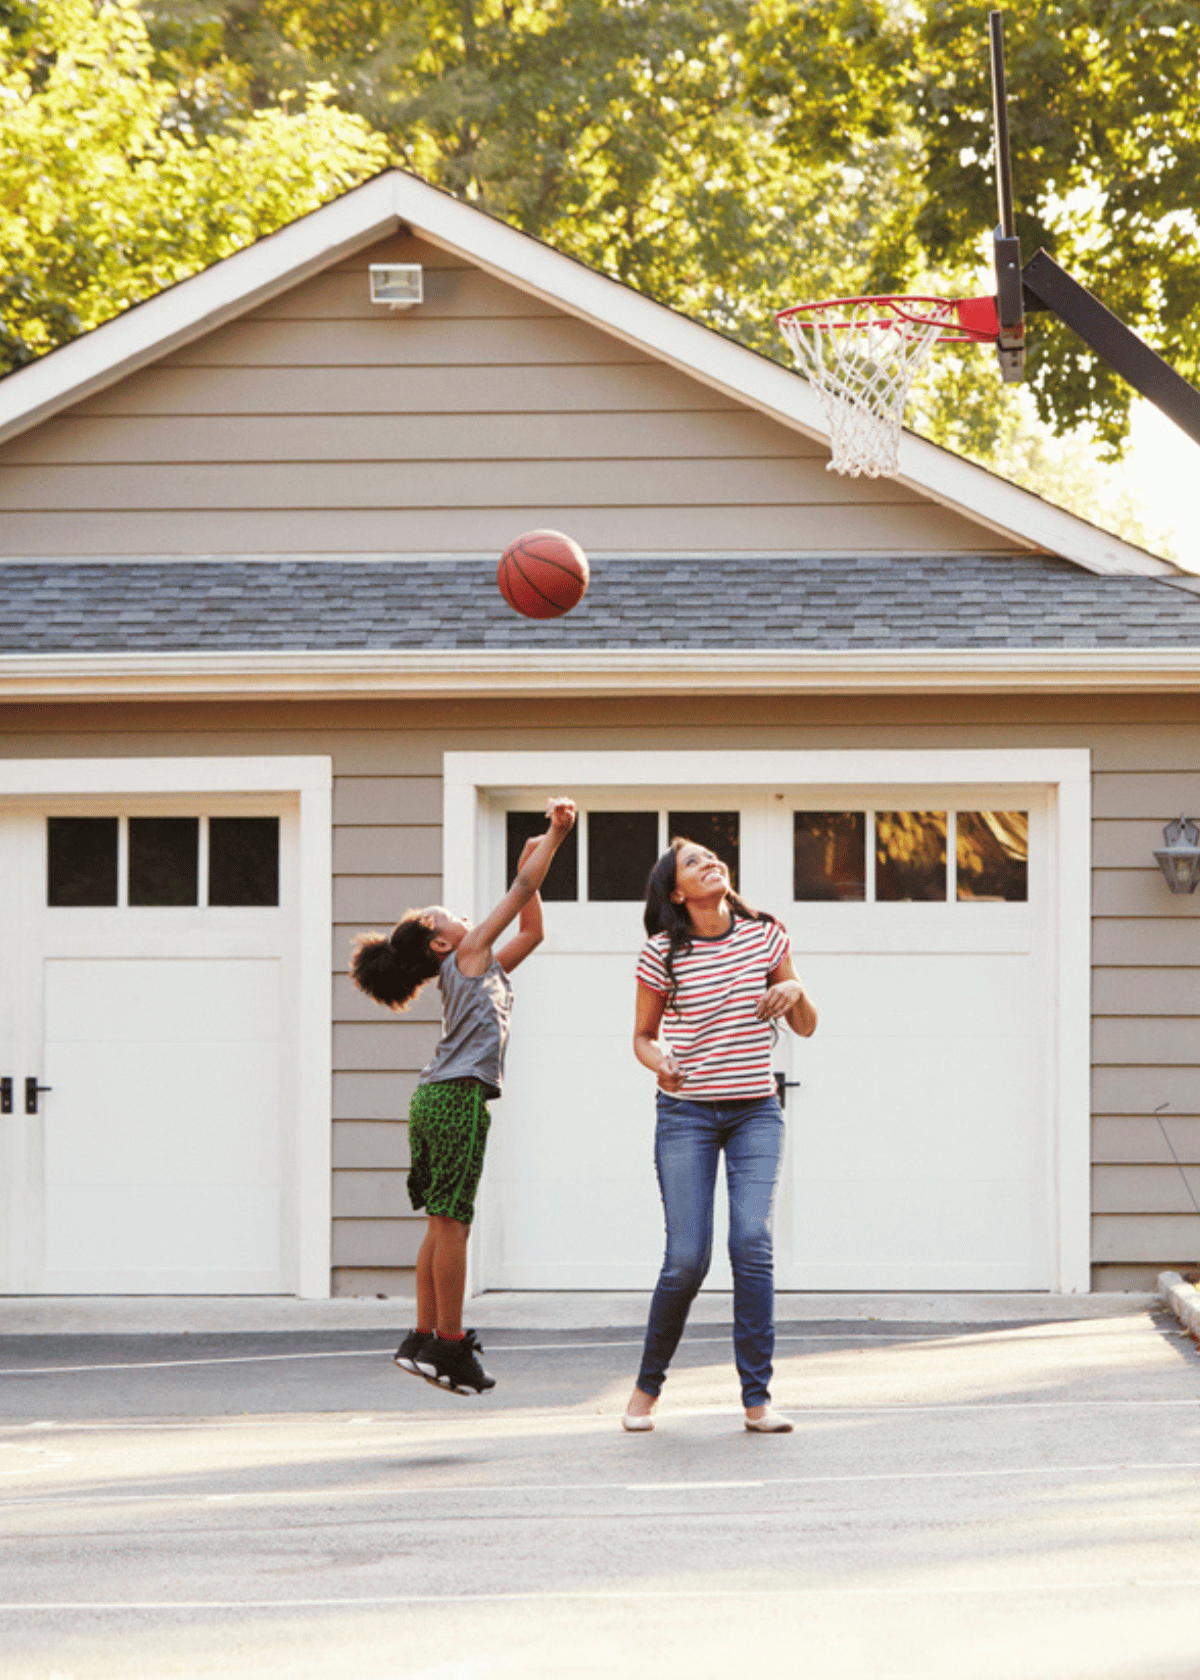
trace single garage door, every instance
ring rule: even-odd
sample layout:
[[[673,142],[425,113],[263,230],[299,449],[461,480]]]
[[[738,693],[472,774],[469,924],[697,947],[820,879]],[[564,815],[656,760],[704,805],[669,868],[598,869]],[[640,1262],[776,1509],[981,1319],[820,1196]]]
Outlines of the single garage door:
[[[286,1288],[284,1211],[289,1162],[282,1124],[286,1105],[294,961],[294,817],[254,798],[83,804],[0,808],[0,891],[4,900],[0,982],[0,1048],[11,1107],[3,1122],[3,1269],[10,1290],[59,1293],[190,1293],[277,1292]]]
[[[653,1081],[632,1056],[633,963],[641,938],[641,894],[648,868],[670,834],[711,843],[729,861],[745,897],[783,918],[821,1017],[817,1035],[804,1042],[781,1029],[774,1065],[787,1080],[788,1143],[777,1213],[777,1285],[793,1289],[1039,1289],[1053,1282],[1048,967],[1048,822],[1046,790],[1035,786],[845,785],[746,789],[613,789],[584,794],[577,841],[557,859],[547,894],[547,941],[515,976],[517,996],[508,1086],[497,1110],[478,1228],[480,1281],[487,1288],[642,1289],[652,1286],[661,1254],[662,1221],[653,1169]],[[526,834],[540,830],[540,788],[497,799],[489,819],[489,896],[494,900]],[[728,1267],[719,1242],[709,1287],[729,1287]]]

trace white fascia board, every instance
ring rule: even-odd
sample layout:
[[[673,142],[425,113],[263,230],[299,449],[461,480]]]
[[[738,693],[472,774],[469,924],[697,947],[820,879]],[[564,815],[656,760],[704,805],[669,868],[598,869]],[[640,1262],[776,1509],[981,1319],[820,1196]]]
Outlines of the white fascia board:
[[[1134,649],[734,650],[463,650],[275,652],[29,654],[0,656],[0,702],[111,700],[443,698],[687,694],[725,695],[817,693],[926,692],[1200,692],[1200,647]]]
[[[411,176],[398,175],[397,206],[400,218],[432,243],[479,266],[492,275],[607,331],[617,338],[820,442],[828,443],[829,429],[816,391],[803,377],[793,372]],[[902,435],[897,481],[986,528],[1071,560],[1095,573],[1173,574],[1177,568],[908,431]]]
[[[0,381],[0,441],[12,437],[291,287],[348,254],[390,233],[397,226],[395,173],[388,172],[124,312]]]

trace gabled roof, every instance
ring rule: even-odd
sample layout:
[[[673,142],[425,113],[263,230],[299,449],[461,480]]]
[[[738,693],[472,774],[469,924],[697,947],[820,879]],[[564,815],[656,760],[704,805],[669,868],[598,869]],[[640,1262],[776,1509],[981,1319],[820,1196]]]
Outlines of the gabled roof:
[[[801,376],[403,171],[393,169],[124,313],[0,381],[0,441],[10,438],[238,316],[401,227],[744,404],[811,438],[827,443],[829,433],[815,391]],[[898,482],[995,532],[1098,573],[1172,575],[1179,569],[908,431],[901,443]]]

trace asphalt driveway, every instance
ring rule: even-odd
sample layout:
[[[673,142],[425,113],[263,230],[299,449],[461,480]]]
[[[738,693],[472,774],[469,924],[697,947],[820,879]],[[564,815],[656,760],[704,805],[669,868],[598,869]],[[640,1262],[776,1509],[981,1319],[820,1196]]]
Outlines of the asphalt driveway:
[[[0,1337],[0,1670],[8,1680],[126,1680],[189,1676],[655,1676],[655,1680],[767,1674],[1017,1680],[1200,1676],[1200,1353],[1173,1320],[1144,1305],[1108,1316],[964,1323],[836,1319],[781,1324],[774,1402],[797,1419],[793,1436],[753,1437],[742,1430],[726,1326],[697,1322],[681,1350],[652,1436],[625,1436],[618,1426],[640,1342],[635,1328],[485,1330],[485,1361],[499,1386],[483,1399],[450,1397],[391,1367],[393,1336],[380,1330]]]

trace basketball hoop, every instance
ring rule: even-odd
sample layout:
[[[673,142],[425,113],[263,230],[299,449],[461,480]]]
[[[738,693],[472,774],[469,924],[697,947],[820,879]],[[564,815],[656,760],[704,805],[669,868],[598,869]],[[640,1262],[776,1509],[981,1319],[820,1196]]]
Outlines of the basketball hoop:
[[[789,307],[775,317],[800,369],[816,388],[829,423],[832,455],[827,469],[850,475],[875,477],[895,473],[904,410],[910,386],[935,343],[995,342],[1000,331],[994,298],[948,299],[914,296],[883,296],[838,299]]]

